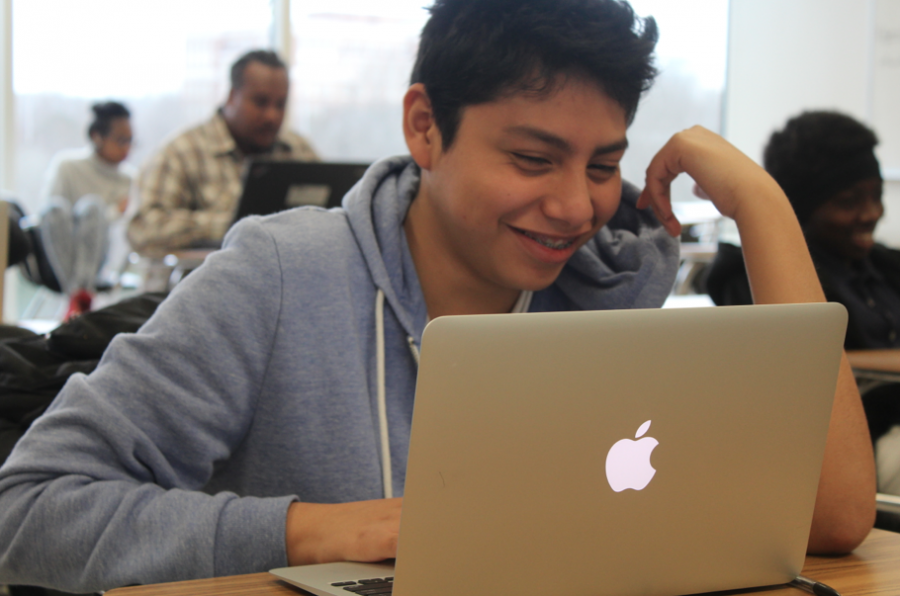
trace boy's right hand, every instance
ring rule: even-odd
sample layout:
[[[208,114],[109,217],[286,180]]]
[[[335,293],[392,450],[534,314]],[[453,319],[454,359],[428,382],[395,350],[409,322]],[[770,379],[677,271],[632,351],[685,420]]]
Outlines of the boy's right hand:
[[[647,169],[645,186],[637,206],[641,208],[652,207],[657,217],[671,235],[676,236],[680,233],[680,225],[673,213],[669,194],[672,181],[683,172],[690,175],[703,193],[695,193],[711,201],[722,215],[735,219],[740,225],[744,211],[753,210],[766,213],[769,208],[764,201],[769,199],[779,202],[788,214],[792,213],[786,197],[778,186],[765,170],[719,135],[698,125],[674,135],[654,157]]]
[[[291,503],[287,515],[286,542],[288,564],[292,566],[307,564],[343,561],[374,562],[396,557],[402,498],[394,498],[336,504]]]

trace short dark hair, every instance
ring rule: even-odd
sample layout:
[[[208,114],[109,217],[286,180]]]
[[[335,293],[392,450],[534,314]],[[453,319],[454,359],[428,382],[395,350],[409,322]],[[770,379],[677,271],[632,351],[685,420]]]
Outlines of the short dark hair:
[[[93,104],[91,108],[94,114],[94,119],[88,128],[88,137],[91,138],[95,133],[104,138],[109,134],[113,120],[119,118],[130,118],[130,111],[122,104],[115,101],[109,101]]]
[[[783,129],[772,134],[764,150],[763,163],[766,170],[779,184],[789,199],[801,223],[805,223],[816,208],[841,191],[864,179],[880,176],[879,164],[873,151],[879,140],[871,129],[848,115],[833,111],[807,111],[788,120]]]
[[[258,62],[262,64],[273,68],[286,69],[286,65],[274,51],[268,50],[254,50],[246,53],[233,63],[230,72],[231,89],[238,89],[242,87],[244,83],[244,73],[248,65],[252,62]]]
[[[458,127],[461,110],[466,106],[489,102],[509,93],[526,92],[545,94],[554,91],[564,76],[584,77],[596,83],[625,110],[628,124],[633,120],[641,94],[649,88],[656,73],[652,56],[659,35],[653,18],[640,19],[626,2],[616,0],[437,0],[430,10],[431,16],[422,31],[417,59],[411,75],[411,84],[421,83],[425,86],[445,148],[451,146]]]

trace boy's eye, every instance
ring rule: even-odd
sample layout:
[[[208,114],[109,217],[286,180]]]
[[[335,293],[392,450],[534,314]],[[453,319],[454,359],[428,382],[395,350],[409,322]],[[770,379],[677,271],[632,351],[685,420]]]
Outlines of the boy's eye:
[[[592,176],[603,179],[608,178],[617,173],[619,168],[618,164],[614,165],[602,164],[592,164],[588,166],[589,172]]]
[[[550,165],[550,161],[548,159],[540,157],[517,153],[512,154],[519,164],[531,168],[542,168]]]

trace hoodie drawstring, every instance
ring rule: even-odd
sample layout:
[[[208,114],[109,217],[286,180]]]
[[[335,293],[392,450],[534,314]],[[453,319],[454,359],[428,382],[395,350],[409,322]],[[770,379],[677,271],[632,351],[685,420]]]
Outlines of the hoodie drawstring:
[[[385,368],[384,312],[384,292],[379,288],[376,295],[375,313],[376,327],[376,355],[377,377],[377,402],[379,422],[382,471],[384,498],[388,499],[393,497],[392,474],[390,447],[386,409]]]
[[[419,366],[420,360],[420,355],[418,347],[416,346],[414,338],[412,336],[408,336],[407,340],[411,354],[417,366]]]
[[[375,313],[376,333],[377,396],[381,453],[382,472],[384,492],[384,498],[393,498],[393,493],[389,433],[386,411],[386,389],[384,323],[384,292],[379,288],[376,295]],[[419,350],[412,336],[408,336],[407,340],[411,354],[417,367],[419,364]]]

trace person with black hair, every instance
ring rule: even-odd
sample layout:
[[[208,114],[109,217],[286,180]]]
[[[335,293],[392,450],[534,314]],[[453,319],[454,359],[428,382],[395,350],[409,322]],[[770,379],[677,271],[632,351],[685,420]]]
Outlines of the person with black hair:
[[[717,135],[698,127],[676,134],[649,163],[644,191],[622,182],[619,163],[627,148],[627,127],[652,79],[656,25],[618,0],[437,0],[422,35],[412,80],[403,102],[403,131],[410,154],[377,161],[336,209],[299,208],[266,217],[248,217],[230,230],[223,247],[178,285],[139,332],[116,337],[94,374],[72,378],[47,413],[35,422],[0,470],[0,581],[62,586],[77,591],[265,570],[273,567],[340,560],[375,561],[396,556],[420,343],[428,319],[447,315],[660,307],[669,293],[677,271],[679,225],[668,198],[669,184],[682,171],[692,176],[721,211],[738,222],[760,302],[816,302],[824,300],[799,227],[780,188],[763,170]],[[869,533],[874,517],[874,469],[858,393],[845,358],[841,368],[808,546],[811,552],[851,551]]]
[[[226,101],[207,122],[179,134],[165,145],[142,169],[136,184],[136,203],[130,216],[128,238],[132,248],[142,256],[158,258],[178,249],[213,246],[220,243],[233,218],[242,187],[241,174],[248,158],[263,155],[278,158],[312,161],[319,159],[307,141],[295,133],[282,129],[289,89],[287,67],[275,52],[255,49],[243,55],[232,65],[230,73],[231,87]]]
[[[832,111],[807,111],[788,120],[784,128],[773,133],[764,150],[764,167],[785,192],[801,225],[826,295],[830,301],[840,302],[848,308],[849,320],[845,344],[846,349],[872,349],[900,347],[900,252],[875,242],[874,231],[885,210],[882,202],[883,182],[874,148],[879,141],[873,131],[850,116]],[[717,304],[751,304],[752,298],[740,250],[732,246],[724,246],[714,261],[707,282],[710,295]]]
[[[783,130],[773,133],[764,152],[764,166],[786,193],[802,226],[826,296],[845,305],[850,315],[845,343],[846,349],[900,348],[900,253],[874,241],[875,228],[885,212],[882,201],[883,183],[879,163],[874,151],[878,141],[874,131],[845,114],[818,111],[804,113],[788,121]]]

